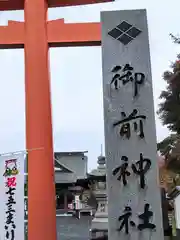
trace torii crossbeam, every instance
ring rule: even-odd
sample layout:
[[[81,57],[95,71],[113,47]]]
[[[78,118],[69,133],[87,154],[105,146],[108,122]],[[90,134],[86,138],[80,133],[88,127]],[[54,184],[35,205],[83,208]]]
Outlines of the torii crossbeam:
[[[0,0],[0,11],[15,10],[24,10],[25,22],[9,21],[8,26],[0,26],[0,48],[25,48],[25,88],[26,110],[26,143],[27,149],[39,148],[43,148],[42,150],[30,151],[28,155],[28,240],[56,240],[56,217],[54,171],[53,151],[52,130],[51,108],[50,83],[48,53],[49,47],[62,46],[96,46],[101,44],[100,29],[100,23],[95,23],[65,24],[63,19],[51,21],[47,22],[47,13],[48,7],[58,7],[78,5],[112,1],[114,0],[49,0],[48,2],[45,0]]]

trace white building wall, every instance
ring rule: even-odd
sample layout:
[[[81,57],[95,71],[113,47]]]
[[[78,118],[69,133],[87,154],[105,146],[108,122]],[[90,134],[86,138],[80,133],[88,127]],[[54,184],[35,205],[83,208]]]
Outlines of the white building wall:
[[[176,224],[176,228],[179,229],[180,229],[180,195],[178,195],[175,199],[174,201],[175,211]]]

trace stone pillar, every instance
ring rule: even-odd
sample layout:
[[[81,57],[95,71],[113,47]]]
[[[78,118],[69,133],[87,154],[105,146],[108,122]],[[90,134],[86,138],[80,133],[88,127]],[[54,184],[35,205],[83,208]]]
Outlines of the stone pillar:
[[[93,193],[95,195],[98,205],[97,212],[96,210],[95,215],[92,221],[91,232],[92,230],[92,235],[96,235],[98,238],[98,236],[107,235],[108,227],[108,212],[107,199],[107,195],[106,182],[101,180],[96,182]],[[101,156],[99,156],[98,159],[98,168],[92,171],[92,174],[100,177],[106,175],[106,168],[105,161],[105,157]]]
[[[101,14],[102,30],[102,47],[103,81],[104,114],[105,136],[105,145],[107,172],[108,204],[109,230],[109,239],[114,240],[125,240],[129,239],[134,240],[164,240],[163,232],[161,202],[157,161],[157,153],[155,124],[152,87],[152,82],[147,22],[145,10],[128,10],[126,11],[118,11],[104,12]]]

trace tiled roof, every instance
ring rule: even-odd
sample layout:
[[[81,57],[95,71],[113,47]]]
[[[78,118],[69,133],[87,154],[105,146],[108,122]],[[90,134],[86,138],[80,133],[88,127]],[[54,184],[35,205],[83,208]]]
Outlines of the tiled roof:
[[[73,156],[84,156],[85,153],[87,153],[87,151],[82,151],[84,152],[55,152],[54,155],[56,157]]]

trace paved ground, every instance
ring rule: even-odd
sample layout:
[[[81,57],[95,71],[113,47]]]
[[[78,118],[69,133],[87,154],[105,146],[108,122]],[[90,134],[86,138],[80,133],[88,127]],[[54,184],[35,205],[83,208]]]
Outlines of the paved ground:
[[[57,217],[57,239],[60,240],[90,240],[89,231],[91,224],[91,217],[85,216],[78,219],[77,219],[73,217]]]

